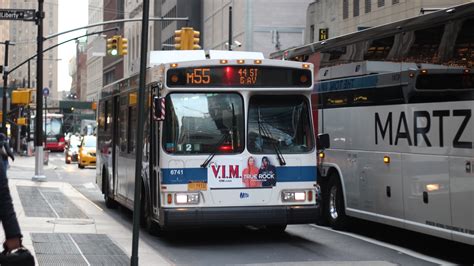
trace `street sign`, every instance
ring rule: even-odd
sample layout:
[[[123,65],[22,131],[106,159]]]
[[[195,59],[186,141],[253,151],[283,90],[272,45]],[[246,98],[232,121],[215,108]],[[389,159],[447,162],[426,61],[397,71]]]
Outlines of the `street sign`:
[[[33,9],[0,9],[0,20],[15,20],[34,21],[35,19],[35,12],[37,12]]]
[[[43,95],[44,97],[48,97],[49,95],[49,91],[50,93],[49,88],[45,87],[43,90]]]

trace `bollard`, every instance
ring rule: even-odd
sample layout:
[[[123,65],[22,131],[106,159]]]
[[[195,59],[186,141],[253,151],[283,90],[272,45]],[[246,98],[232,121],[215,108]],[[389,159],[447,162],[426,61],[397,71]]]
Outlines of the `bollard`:
[[[49,150],[45,150],[43,151],[44,155],[43,164],[46,165],[48,165],[49,159],[49,155],[50,151]]]

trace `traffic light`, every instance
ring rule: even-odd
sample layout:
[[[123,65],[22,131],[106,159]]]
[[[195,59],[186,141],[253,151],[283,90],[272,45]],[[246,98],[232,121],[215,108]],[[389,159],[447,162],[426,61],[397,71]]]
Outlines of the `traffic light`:
[[[183,40],[184,40],[183,35],[184,31],[182,30],[175,30],[175,38],[174,36],[175,45],[174,45],[176,50],[185,50],[185,46]]]
[[[31,94],[32,90],[30,89],[25,88],[25,89],[14,90],[12,93],[11,103],[13,104],[28,105],[31,101]]]
[[[184,27],[179,30],[175,30],[175,49],[178,50],[187,50],[202,49],[199,45],[200,38],[200,32],[198,31],[194,31],[193,27]]]
[[[20,117],[16,120],[16,124],[20,126],[26,126],[27,124],[27,118],[25,117]]]
[[[120,36],[112,36],[112,37],[107,39],[107,53],[110,55],[114,56],[118,55],[118,44]]]
[[[201,46],[199,44],[200,40],[199,36],[200,38],[200,32],[198,31],[194,31],[193,29],[192,44],[192,49],[195,50],[201,49]]]
[[[123,37],[121,37],[119,38],[118,47],[118,51],[119,55],[127,55],[128,53],[128,39]]]

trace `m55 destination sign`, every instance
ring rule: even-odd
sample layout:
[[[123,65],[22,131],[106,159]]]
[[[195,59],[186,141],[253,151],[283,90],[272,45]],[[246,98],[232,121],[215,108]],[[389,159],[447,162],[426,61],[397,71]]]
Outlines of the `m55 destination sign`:
[[[310,87],[312,83],[311,71],[307,69],[303,69],[282,67],[240,65],[233,65],[229,66],[206,66],[168,69],[167,74],[167,80],[166,82],[168,87],[259,87]]]
[[[35,19],[35,10],[33,9],[0,9],[0,20],[17,20],[30,21],[34,21]]]

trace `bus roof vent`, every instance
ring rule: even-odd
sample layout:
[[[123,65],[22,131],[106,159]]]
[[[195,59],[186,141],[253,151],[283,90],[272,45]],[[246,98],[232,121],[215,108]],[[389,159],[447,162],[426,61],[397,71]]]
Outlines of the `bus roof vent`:
[[[212,59],[225,59],[229,60],[238,59],[264,59],[263,53],[259,52],[236,51],[215,50],[209,50],[209,58]]]
[[[186,61],[205,60],[206,58],[204,50],[173,50],[169,51],[150,51],[150,62],[149,66],[152,67],[158,65],[169,63],[176,63]]]

